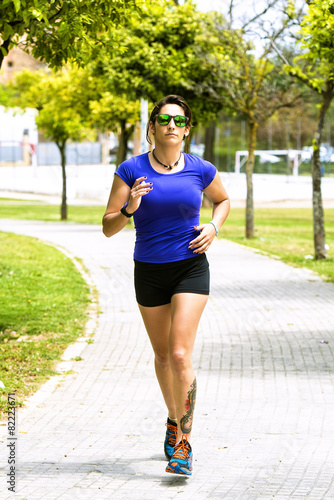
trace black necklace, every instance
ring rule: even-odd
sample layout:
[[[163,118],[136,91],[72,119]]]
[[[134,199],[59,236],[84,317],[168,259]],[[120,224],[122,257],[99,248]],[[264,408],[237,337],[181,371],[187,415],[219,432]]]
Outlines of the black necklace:
[[[158,163],[164,167],[169,170],[173,170],[172,169],[177,166],[181,158],[182,154],[182,152],[181,151],[179,159],[173,164],[171,165],[166,165],[159,160],[156,156],[154,150],[152,152],[154,158]]]

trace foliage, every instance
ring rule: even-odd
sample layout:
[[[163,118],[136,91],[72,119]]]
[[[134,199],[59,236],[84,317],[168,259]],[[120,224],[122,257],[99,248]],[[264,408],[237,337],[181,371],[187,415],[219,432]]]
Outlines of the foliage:
[[[126,17],[133,16],[139,12],[142,5],[142,0],[46,0],[3,0],[0,5],[0,66],[4,56],[6,56],[9,49],[18,44],[32,53],[33,57],[43,59],[53,67],[58,67],[70,60],[74,60],[81,64],[85,61],[81,58],[83,48],[89,52],[93,46],[101,44],[100,35],[105,30],[110,30],[113,26],[122,23]]]
[[[80,98],[81,82],[80,77],[81,71],[64,69],[56,73],[40,71],[36,72],[32,72],[25,70],[15,75],[15,81],[10,85],[17,92],[14,104],[23,109],[29,107],[37,109],[38,113],[36,120],[37,125],[44,135],[58,144],[62,144],[69,139],[74,140],[80,140],[93,135],[87,124],[82,119],[84,104]]]
[[[292,76],[297,78],[305,83],[313,90],[320,95],[325,88],[328,80],[333,80],[334,76],[334,54],[333,47],[334,19],[334,0],[315,0],[310,3],[308,11],[300,23],[300,27],[298,43],[303,52],[295,58],[292,64],[285,60],[286,64],[285,70]]]
[[[101,92],[101,97],[97,100],[89,100],[90,119],[92,124],[102,131],[109,131],[118,132],[120,122],[124,121],[129,125],[134,125],[140,120],[140,106],[139,101],[134,101],[127,99],[126,95],[113,95],[110,91]]]
[[[103,34],[103,51],[98,46],[85,70],[86,76],[82,87],[81,98],[86,103],[83,109],[87,120],[101,131],[113,131],[119,133],[119,143],[116,165],[125,159],[128,141],[140,116],[139,100],[143,97],[152,103],[171,93],[183,95],[188,101],[194,112],[195,120],[207,121],[210,116],[216,116],[220,108],[204,98],[199,98],[192,89],[191,81],[201,81],[208,76],[204,61],[198,58],[197,44],[208,47],[208,20],[204,23],[208,16],[198,12],[194,4],[190,1],[181,6],[168,2],[153,1],[150,9],[143,10],[141,19],[131,16],[123,27]],[[118,46],[110,51],[114,39],[120,40]]]
[[[241,30],[222,29],[219,34],[219,44],[229,50],[229,55],[225,55],[223,60],[212,58],[211,63],[212,72],[215,76],[214,85],[202,83],[198,88],[199,92],[206,90],[216,102],[222,101],[225,107],[237,114],[246,118],[248,122],[253,122],[257,124],[264,122],[282,107],[293,107],[298,101],[299,94],[296,94],[291,86],[291,81],[281,74],[282,65],[277,60],[269,56],[269,46],[265,49],[260,57],[254,56],[253,45],[245,39]]]
[[[15,94],[13,90],[8,88],[8,86],[0,84],[0,106],[9,107],[10,107],[13,101],[13,99],[15,96]]]
[[[115,30],[116,39],[122,38],[116,50],[111,54],[107,49],[111,35],[107,34],[105,38],[105,50],[96,52],[94,56],[95,63],[94,73],[103,76],[108,83],[110,94],[124,96],[130,101],[136,102],[141,98],[148,99],[152,104],[166,95],[173,93],[181,95],[188,101],[194,113],[195,121],[207,121],[209,115],[216,116],[220,109],[217,103],[211,103],[203,94],[200,98],[194,91],[194,82],[199,83],[209,76],[208,69],[204,58],[199,57],[198,45],[202,46],[203,53],[210,48],[210,29],[213,25],[214,15],[199,13],[191,0],[181,5],[176,5],[172,2],[155,2],[150,9],[139,19],[134,17],[128,18],[125,27],[120,30]]]
[[[113,91],[112,84],[106,74],[94,71],[94,64],[90,64],[81,75],[81,87],[82,89],[80,97],[83,105],[81,115],[92,128],[96,128],[100,132],[106,132],[111,131],[119,134],[119,142],[117,154],[117,166],[126,159],[126,155],[128,147],[128,141],[135,128],[135,124],[140,120],[140,104],[138,100],[131,100],[126,94],[117,94]]]
[[[17,93],[13,103],[22,109],[29,107],[37,109],[36,124],[45,135],[56,143],[60,151],[62,172],[62,190],[61,219],[66,221],[67,215],[66,170],[66,141],[71,140],[81,140],[85,138],[93,138],[93,132],[83,118],[85,104],[80,97],[81,85],[80,77],[82,73],[81,69],[69,71],[65,68],[56,73],[40,71],[32,72],[25,70],[15,75],[15,80],[9,84]]]
[[[312,172],[313,194],[313,203],[314,247],[316,259],[323,259],[327,257],[321,189],[321,176],[320,149],[326,116],[334,97],[334,60],[333,47],[334,25],[334,0],[313,0],[309,4],[307,13],[300,24],[299,43],[304,53],[297,57],[291,65],[286,59],[286,71],[293,77],[306,84],[321,97],[318,116],[317,129],[314,136],[313,143]]]
[[[203,91],[210,96],[213,101],[234,113],[245,118],[248,125],[248,154],[246,165],[247,198],[246,209],[246,237],[251,239],[254,235],[253,197],[253,188],[252,177],[255,159],[254,153],[256,146],[258,124],[268,119],[278,110],[284,107],[292,107],[296,105],[299,99],[299,91],[292,87],[290,80],[282,75],[282,63],[271,56],[273,41],[279,39],[289,23],[289,15],[278,24],[272,23],[267,30],[268,41],[263,45],[261,55],[255,55],[254,46],[249,39],[248,33],[252,24],[266,14],[270,8],[279,3],[274,1],[268,4],[260,14],[240,28],[232,29],[232,22],[223,24],[216,22],[215,31],[215,43],[224,48],[224,51],[211,52],[208,62],[210,69],[211,80],[207,79],[196,86],[198,95],[202,95]]]
[[[315,0],[310,4],[308,13],[304,18],[301,24],[302,31],[301,46],[302,48],[306,49],[306,56],[310,63],[314,64],[320,62],[321,65],[325,61],[333,67],[334,63],[333,39],[334,25],[334,0]]]

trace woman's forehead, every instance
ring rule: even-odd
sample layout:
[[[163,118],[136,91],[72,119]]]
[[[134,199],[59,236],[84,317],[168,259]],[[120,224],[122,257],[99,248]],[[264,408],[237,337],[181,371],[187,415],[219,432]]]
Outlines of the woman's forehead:
[[[176,104],[167,104],[163,106],[160,111],[160,114],[167,114],[175,116],[178,115],[184,116],[185,115],[184,111],[182,107]]]

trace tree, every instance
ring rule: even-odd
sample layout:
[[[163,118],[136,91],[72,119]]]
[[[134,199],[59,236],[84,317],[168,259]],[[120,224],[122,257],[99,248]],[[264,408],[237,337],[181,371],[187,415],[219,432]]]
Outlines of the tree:
[[[286,64],[285,68],[288,74],[307,85],[313,91],[320,96],[320,102],[317,127],[313,141],[312,172],[313,200],[313,224],[315,259],[323,259],[328,257],[325,242],[325,232],[321,185],[321,175],[320,152],[326,115],[334,97],[334,52],[333,47],[334,27],[334,0],[314,0],[309,3],[308,12],[304,17],[301,23],[298,43],[305,52],[299,56],[290,64],[276,46],[277,52]]]
[[[134,130],[135,126],[140,119],[140,104],[138,100],[132,100],[128,95],[116,94],[113,91],[112,85],[107,75],[99,70],[95,62],[90,62],[80,76],[81,91],[80,96],[82,103],[82,118],[93,128],[100,132],[106,132],[111,131],[118,134],[119,144],[118,143],[116,163],[117,166],[125,160],[128,148],[128,142]]]
[[[203,94],[199,97],[194,90],[193,82],[199,83],[209,76],[204,60],[198,57],[197,45],[201,44],[204,52],[209,47],[210,29],[214,22],[214,16],[198,12],[192,2],[188,1],[182,5],[177,5],[173,2],[154,2],[149,12],[142,15],[141,19],[132,17],[128,19],[126,24],[121,31],[115,30],[117,40],[122,34],[122,40],[112,54],[107,50],[98,51],[94,54],[95,68],[95,74],[105,79],[110,95],[126,96],[128,101],[136,102],[141,98],[148,99],[152,104],[166,95],[173,93],[182,95],[189,103],[194,113],[194,123],[205,122],[216,117],[220,110],[218,105],[207,100]],[[111,32],[106,37],[105,45],[108,45]]]
[[[126,158],[128,147],[128,142],[134,131],[136,123],[140,120],[140,105],[139,101],[131,101],[124,95],[122,96],[112,95],[109,91],[102,92],[98,100],[90,100],[89,104],[90,114],[90,122],[101,131],[111,131],[119,133],[116,163],[117,168]]]
[[[80,77],[82,73],[78,70],[69,71],[65,69],[56,73],[34,72],[24,71],[15,75],[15,81],[10,84],[17,91],[16,105],[23,109],[29,107],[36,108],[38,112],[36,123],[39,129],[49,138],[55,142],[59,149],[61,157],[62,182],[61,220],[67,220],[66,160],[66,145],[69,140],[81,140],[85,138],[93,138],[93,134],[87,123],[82,119],[84,102],[80,99],[80,90],[81,86]]]
[[[246,211],[246,238],[252,238],[254,234],[254,220],[253,181],[252,176],[254,167],[258,125],[272,116],[275,112],[283,107],[290,107],[295,106],[299,98],[299,93],[294,92],[289,79],[282,77],[281,68],[271,55],[273,42],[281,36],[286,26],[286,21],[282,20],[279,27],[272,25],[268,21],[261,25],[262,36],[271,39],[262,46],[260,55],[255,55],[254,44],[249,39],[249,32],[254,23],[262,19],[277,2],[273,1],[267,3],[265,7],[249,21],[245,21],[241,28],[233,30],[233,0],[231,0],[229,12],[230,21],[222,25],[216,24],[216,34],[218,42],[225,50],[218,59],[216,55],[206,62],[211,66],[212,83],[207,79],[197,85],[198,95],[207,94],[212,101],[245,118],[248,126],[248,155],[245,167],[247,188]]]
[[[99,35],[104,30],[119,24],[127,17],[139,12],[143,0],[35,0],[2,0],[0,7],[0,66],[9,49],[18,44],[31,53],[34,57],[43,59],[52,67],[58,67],[70,60],[76,60],[79,64],[83,63],[81,56],[83,47],[89,51],[91,47],[101,43]]]

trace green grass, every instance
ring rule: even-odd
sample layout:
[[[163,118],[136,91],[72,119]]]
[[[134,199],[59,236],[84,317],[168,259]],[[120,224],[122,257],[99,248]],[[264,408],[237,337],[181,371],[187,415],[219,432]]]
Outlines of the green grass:
[[[60,206],[48,204],[42,202],[20,201],[19,203],[15,203],[11,200],[0,199],[0,218],[28,220],[55,221],[60,221]],[[100,206],[68,206],[68,221],[72,222],[92,224],[101,224],[105,208]]]
[[[334,282],[334,209],[325,209],[325,219],[326,241],[329,246],[329,259],[318,261],[304,257],[314,254],[313,237],[312,209],[303,208],[254,208],[255,237],[251,239],[245,239],[245,209],[237,208],[232,209],[220,233],[220,237],[257,249],[264,253],[277,257],[288,264],[307,268],[317,273],[325,280]],[[202,219],[204,223],[211,219],[211,209],[202,209]]]
[[[326,241],[330,248],[328,259],[320,261],[312,259],[305,259],[305,256],[314,254],[313,239],[312,210],[304,208],[254,208],[255,238],[247,240],[244,236],[245,232],[245,209],[232,207],[230,214],[220,233],[220,237],[257,249],[264,253],[278,257],[288,264],[307,268],[319,274],[323,279],[334,282],[334,209],[325,209],[325,219]],[[59,206],[28,202],[10,203],[6,200],[0,200],[0,218],[51,221],[60,221],[60,211]],[[68,206],[68,221],[72,222],[92,224],[100,224],[105,208],[100,206]],[[211,219],[211,210],[203,207],[201,215],[202,221],[205,222]]]
[[[1,282],[0,293],[0,380],[5,384],[5,389],[0,389],[0,417],[4,417],[7,406],[7,393],[17,390],[16,397],[18,406],[22,405],[24,400],[37,390],[39,386],[55,373],[55,367],[66,347],[82,333],[87,319],[87,311],[90,300],[89,288],[71,260],[55,248],[29,237],[0,232],[0,278]]]

